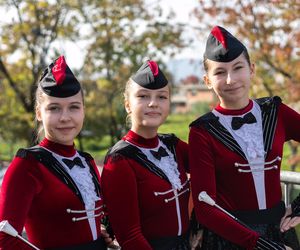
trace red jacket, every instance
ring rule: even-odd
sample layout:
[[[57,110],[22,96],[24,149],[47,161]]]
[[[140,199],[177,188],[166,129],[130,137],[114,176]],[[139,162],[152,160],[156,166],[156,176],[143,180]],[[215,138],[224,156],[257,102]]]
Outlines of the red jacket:
[[[177,138],[171,146],[174,147],[179,170],[181,183],[185,184],[181,190],[172,189],[170,182],[156,173],[157,167],[150,169],[133,158],[119,154],[117,149],[114,153],[109,153],[104,169],[102,173],[101,184],[103,188],[103,198],[106,205],[111,224],[117,239],[123,250],[152,249],[147,240],[157,239],[163,237],[175,236],[184,234],[187,230],[189,221],[188,210],[189,186],[186,173],[188,169],[187,144]],[[133,148],[138,149],[138,147],[155,148],[158,143],[158,137],[150,139],[146,139],[139,136],[130,130],[129,133],[122,139],[138,146]]]
[[[66,209],[77,210],[85,210],[85,207],[78,194],[65,183],[57,175],[44,165],[36,160],[33,155],[29,153],[26,158],[16,156],[8,168],[3,181],[0,198],[0,221],[7,220],[21,235],[24,225],[30,242],[42,249],[77,245],[94,241],[88,220],[84,220],[73,222],[72,218],[86,216],[86,213],[76,214],[68,213]],[[16,250],[25,249],[33,249],[20,240],[3,233],[0,233],[0,249]],[[76,152],[73,146],[60,145],[52,142],[46,139],[39,144],[58,154],[68,157],[73,156]],[[92,158],[89,158],[89,163],[99,182],[99,175],[95,163]],[[97,236],[100,237],[100,217],[94,218],[96,224]],[[96,208],[102,205],[101,199],[95,203]],[[101,212],[102,211],[98,211],[94,214]]]
[[[253,249],[259,236],[259,234],[242,226],[231,218],[216,208],[198,200],[198,196],[201,191],[206,191],[216,202],[220,206],[229,211],[244,210],[255,210],[259,209],[257,199],[252,173],[241,173],[235,165],[235,163],[249,163],[242,156],[242,155],[222,141],[227,136],[223,135],[218,139],[215,130],[215,125],[212,125],[214,119],[211,113],[192,123],[189,138],[189,150],[191,173],[191,182],[193,193],[193,198],[196,214],[199,222],[224,238],[247,249]],[[267,162],[282,156],[284,142],[292,139],[300,142],[300,115],[282,103],[277,103],[273,110],[275,115],[273,122],[265,122],[270,116],[262,111],[262,121],[267,125],[263,127],[265,148],[267,152],[265,162]],[[281,160],[276,160],[272,165],[277,165],[278,168],[264,171],[264,187],[260,187],[265,191],[266,208],[270,208],[277,204],[281,201],[280,170]],[[247,112],[247,108],[244,110],[239,110],[240,114]],[[270,106],[276,103],[269,100],[271,104],[265,104]],[[271,128],[271,124],[274,124],[273,134]],[[261,106],[263,111],[267,107]],[[271,138],[271,141],[265,138]]]

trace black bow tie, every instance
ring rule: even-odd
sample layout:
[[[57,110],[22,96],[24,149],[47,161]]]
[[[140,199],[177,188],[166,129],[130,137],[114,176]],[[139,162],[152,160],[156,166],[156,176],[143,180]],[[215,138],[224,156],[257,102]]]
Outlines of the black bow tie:
[[[80,158],[78,157],[76,157],[72,160],[65,158],[61,160],[70,168],[68,169],[71,169],[76,165],[82,168],[84,168],[85,167]]]
[[[151,154],[157,159],[160,160],[162,156],[163,157],[168,156],[168,154],[164,148],[160,146],[158,150],[159,151],[150,150]]]
[[[256,122],[256,119],[254,115],[251,112],[247,114],[243,117],[233,117],[232,120],[231,125],[233,130],[236,130],[240,128],[244,124],[251,124]]]

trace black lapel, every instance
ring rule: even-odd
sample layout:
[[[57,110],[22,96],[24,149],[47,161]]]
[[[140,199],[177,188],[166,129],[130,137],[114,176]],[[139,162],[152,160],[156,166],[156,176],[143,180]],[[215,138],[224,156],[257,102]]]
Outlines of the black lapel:
[[[211,112],[210,112],[199,118],[190,124],[190,127],[203,125],[207,130],[210,134],[211,134],[218,140],[232,151],[236,152],[238,154],[246,160],[248,160],[247,159],[243,151],[240,146],[233,137],[227,129],[219,122],[219,118],[216,116]]]
[[[108,158],[112,158],[112,160],[116,160],[121,156],[123,156],[134,160],[142,166],[146,168],[153,173],[163,179],[169,182],[169,180],[162,170],[150,161],[148,159],[144,153],[137,147],[136,147],[125,141],[121,140],[115,144],[109,151],[105,158],[104,164],[105,163],[106,163],[108,159]],[[174,146],[171,146],[170,142],[172,142],[167,138],[166,134],[163,139],[159,137],[163,142],[168,141],[166,145],[171,152],[176,156]]]
[[[270,97],[260,98],[255,100],[259,105],[261,109],[262,115],[262,126],[263,130],[264,148],[265,152],[268,153],[272,148],[277,122],[278,106],[280,105],[281,101],[280,97],[276,96],[272,97]],[[267,155],[266,153],[265,157],[266,159]]]
[[[159,134],[158,136],[160,140],[164,143],[174,156],[175,161],[177,162],[176,151],[176,149],[175,148],[179,139],[173,134]]]
[[[19,157],[25,158],[28,153],[29,153],[35,157],[35,159],[41,163],[47,168],[65,184],[76,194],[81,201],[83,203],[84,203],[83,199],[79,190],[75,183],[71,177],[64,168],[59,162],[51,153],[39,146],[29,148],[25,149],[19,149],[16,155]]]

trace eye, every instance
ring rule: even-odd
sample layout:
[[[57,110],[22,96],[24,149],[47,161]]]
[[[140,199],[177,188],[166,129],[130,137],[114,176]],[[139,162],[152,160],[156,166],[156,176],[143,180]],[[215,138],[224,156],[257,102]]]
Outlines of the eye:
[[[214,75],[221,75],[225,73],[225,71],[218,71],[214,72]]]
[[[168,97],[164,95],[159,96],[160,99],[168,99]]]
[[[141,94],[137,95],[137,97],[141,99],[147,98],[147,95]]]
[[[235,67],[234,70],[238,70],[243,68],[243,66],[241,65],[239,65]]]
[[[71,104],[70,109],[75,110],[77,110],[81,108],[79,105],[72,105]]]
[[[52,112],[58,111],[61,109],[57,106],[50,106],[46,109]]]

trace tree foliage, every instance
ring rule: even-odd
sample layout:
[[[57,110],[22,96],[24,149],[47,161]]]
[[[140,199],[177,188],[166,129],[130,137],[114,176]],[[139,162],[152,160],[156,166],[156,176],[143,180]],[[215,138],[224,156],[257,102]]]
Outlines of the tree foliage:
[[[38,78],[45,67],[60,54],[64,54],[61,44],[69,42],[86,44],[83,53],[83,68],[74,71],[85,87],[86,95],[86,122],[85,132],[92,132],[94,137],[100,138],[103,134],[110,134],[112,143],[120,137],[124,122],[124,114],[121,91],[130,75],[142,64],[143,58],[147,56],[160,61],[166,54],[171,55],[184,45],[181,39],[182,28],[170,23],[172,12],[166,18],[162,18],[163,13],[159,6],[147,5],[145,0],[126,0],[122,1],[106,0],[47,0],[1,0],[0,9],[7,13],[7,18],[0,23],[0,86],[2,90],[0,94],[0,117],[6,120],[0,124],[0,138],[13,141],[16,137],[30,141],[34,124],[34,95]]]
[[[75,28],[77,20],[76,16],[71,18],[71,13],[68,20],[66,14],[72,10],[72,5],[67,1],[59,1],[50,3],[46,1],[24,1],[11,0],[9,1],[0,1],[0,8],[2,8],[8,13],[6,21],[1,23],[0,50],[0,71],[1,87],[3,90],[0,94],[1,102],[1,113],[5,122],[1,122],[1,137],[13,140],[17,138],[22,139],[31,140],[33,124],[34,110],[34,96],[36,87],[36,83],[41,72],[47,64],[48,58],[59,54],[53,47],[54,42],[67,37],[68,39],[76,37],[78,34]],[[18,133],[11,133],[16,130]]]
[[[97,80],[90,91],[95,92],[88,95],[92,98],[93,108],[89,111],[94,110],[93,114],[99,113],[99,120],[96,122],[91,120],[89,129],[93,129],[96,134],[101,134],[101,129],[111,136],[111,144],[120,139],[121,133],[124,129],[125,125],[125,114],[122,102],[123,98],[122,93],[129,76],[141,65],[145,57],[152,58],[158,60],[167,54],[171,55],[184,45],[181,39],[182,27],[178,25],[171,25],[169,21],[171,15],[165,19],[161,18],[162,12],[159,6],[149,6],[142,0],[133,0],[119,1],[117,5],[115,0],[103,0],[100,5],[98,0],[91,1],[87,3],[77,2],[81,5],[80,10],[86,24],[85,37],[88,43],[83,71],[85,75]],[[94,126],[98,124],[98,129]],[[104,123],[104,126],[98,123]]]
[[[250,51],[252,61],[256,64],[257,78],[253,88],[254,95],[269,95],[280,94],[285,101],[289,103],[299,101],[300,93],[300,73],[298,69],[300,65],[300,4],[298,0],[270,1],[241,0],[225,1],[213,0],[209,1],[200,0],[199,7],[194,10],[194,14],[198,17],[201,30],[206,32],[212,28],[212,26],[217,25],[225,26],[242,40]]]

